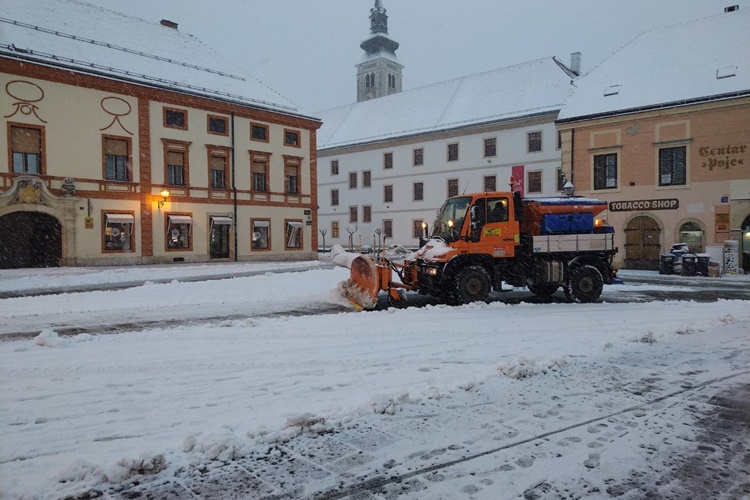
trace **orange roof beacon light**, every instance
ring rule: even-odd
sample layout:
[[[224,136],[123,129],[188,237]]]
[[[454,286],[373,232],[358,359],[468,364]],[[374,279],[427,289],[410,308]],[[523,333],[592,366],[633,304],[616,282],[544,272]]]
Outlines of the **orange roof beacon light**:
[[[512,176],[510,176],[508,183],[509,186],[512,193],[516,182],[515,178]]]
[[[161,197],[162,195],[162,200],[158,200],[158,208],[162,208],[167,200],[170,194],[170,192],[167,188],[163,188],[160,192]]]

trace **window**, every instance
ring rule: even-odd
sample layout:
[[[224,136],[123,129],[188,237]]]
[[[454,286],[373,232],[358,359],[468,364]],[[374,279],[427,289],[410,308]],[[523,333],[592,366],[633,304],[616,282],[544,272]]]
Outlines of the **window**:
[[[456,142],[456,144],[448,144],[447,147],[447,161],[451,162],[452,161],[457,161],[459,158],[459,146]]]
[[[339,190],[337,189],[332,189],[331,192],[331,205],[334,206],[338,206],[339,204]]]
[[[457,179],[448,179],[447,184],[448,193],[448,197],[450,197],[457,196],[459,191],[459,180]]]
[[[131,213],[105,213],[103,224],[104,231],[103,238],[103,252],[132,252],[134,247],[134,215]]]
[[[285,240],[285,249],[302,249],[302,231],[304,226],[302,221],[286,221]]]
[[[527,174],[527,179],[528,193],[542,193],[542,171],[529,171]]]
[[[367,188],[371,187],[371,171],[363,171],[363,188]]]
[[[228,126],[228,122],[227,118],[212,115],[208,115],[207,123],[208,133],[218,135],[227,136],[229,135]]]
[[[659,150],[659,186],[682,185],[686,185],[686,146],[664,148]]]
[[[530,132],[527,136],[527,142],[528,152],[542,152],[542,132]]]
[[[562,135],[561,131],[558,131],[557,134],[557,148],[558,150],[561,149],[562,145]]]
[[[422,237],[423,233],[422,226],[423,221],[420,219],[416,219],[414,220],[413,221],[413,238],[418,238]]]
[[[484,141],[484,157],[492,157],[496,156],[496,138],[486,138]]]
[[[299,194],[299,165],[291,162],[287,162],[285,166],[285,178],[286,194]]]
[[[189,142],[173,141],[163,140],[165,152],[165,176],[166,184],[176,186],[185,186],[189,185],[189,171],[188,154]]]
[[[416,201],[422,201],[423,199],[423,183],[421,182],[417,182],[413,184],[413,200]]]
[[[704,253],[704,247],[703,241],[704,237],[704,233],[701,227],[696,222],[686,222],[680,226],[679,234],[680,236],[679,242],[687,243],[689,251],[692,253]]]
[[[131,180],[130,175],[129,161],[130,153],[130,140],[126,138],[122,138],[103,136],[104,148],[104,177],[106,180],[121,181],[127,181]]]
[[[490,176],[484,176],[483,180],[484,188],[484,192],[491,192],[496,191],[496,178],[495,174]]]
[[[226,189],[228,186],[228,167],[229,149],[219,148],[214,149],[210,148],[208,152],[209,156],[209,186],[213,189]]]
[[[191,215],[179,214],[167,214],[167,223],[166,244],[167,250],[190,250],[192,243],[191,239],[192,219]]]
[[[364,206],[363,207],[363,223],[367,223],[371,222],[371,206],[367,205],[366,205]]]
[[[393,185],[385,185],[384,188],[384,202],[386,203],[393,202]]]
[[[352,189],[356,189],[357,187],[357,172],[350,172],[349,177],[349,188]]]
[[[419,166],[423,165],[423,156],[424,152],[422,147],[417,149],[413,150],[413,165],[415,166]]]
[[[188,111],[164,107],[164,126],[170,128],[174,128],[183,130],[187,130],[188,128],[187,112]]]
[[[233,218],[225,216],[211,216],[209,226],[209,258],[229,258],[230,254],[230,230],[233,224]]]
[[[253,250],[270,250],[270,220],[260,220],[254,219],[252,222],[251,245]]]
[[[42,156],[44,132],[44,128],[10,126],[13,173],[24,174],[42,174]]]
[[[264,125],[256,124],[251,124],[251,140],[263,142],[269,142],[269,130],[268,126]]]
[[[356,206],[350,206],[349,209],[349,221],[350,223],[354,223],[358,222],[358,207]]]
[[[384,153],[384,169],[392,169],[393,167],[393,153],[388,152],[390,153]]]
[[[387,220],[383,220],[383,233],[385,237],[389,238],[393,238],[393,220],[389,220],[385,219]]]
[[[611,154],[594,155],[594,190],[605,189],[617,188],[617,153],[609,153]]]
[[[564,182],[562,170],[561,168],[557,168],[556,171],[556,191],[559,192],[563,192],[564,190]]]
[[[250,154],[252,181],[252,190],[259,193],[268,192],[268,167],[270,154],[259,152],[252,152],[251,150]]]
[[[330,166],[331,164],[331,175],[338,175],[339,173],[339,161],[337,160],[332,160]]]
[[[340,235],[340,228],[339,221],[332,221],[331,226],[331,233],[333,238],[338,238]]]
[[[508,222],[508,198],[502,198],[492,197],[487,200],[487,209],[489,210],[487,218],[487,223],[502,222]]]
[[[301,147],[300,138],[300,133],[297,131],[285,129],[284,134],[284,145],[288,146],[297,147]]]

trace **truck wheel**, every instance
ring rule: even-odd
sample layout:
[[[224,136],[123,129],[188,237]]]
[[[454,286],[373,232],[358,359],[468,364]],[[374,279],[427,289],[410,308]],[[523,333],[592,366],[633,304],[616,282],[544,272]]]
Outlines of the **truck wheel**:
[[[556,292],[560,285],[554,284],[541,284],[539,285],[527,285],[527,287],[532,293],[538,297],[543,298],[548,298]]]
[[[603,279],[600,272],[594,267],[590,265],[585,265],[573,269],[570,274],[570,278],[566,287],[566,295],[571,301],[582,303],[589,303],[598,299],[603,289]]]
[[[480,266],[469,266],[459,272],[456,281],[456,298],[459,303],[464,304],[476,301],[485,301],[489,294],[491,286],[490,275]]]

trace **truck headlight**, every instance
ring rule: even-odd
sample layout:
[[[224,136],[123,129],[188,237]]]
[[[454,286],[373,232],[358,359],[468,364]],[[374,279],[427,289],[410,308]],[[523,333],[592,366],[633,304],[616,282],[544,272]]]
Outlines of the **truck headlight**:
[[[436,268],[430,267],[432,268],[428,268],[425,270],[425,274],[432,276],[436,276],[438,273],[438,272],[437,268]]]

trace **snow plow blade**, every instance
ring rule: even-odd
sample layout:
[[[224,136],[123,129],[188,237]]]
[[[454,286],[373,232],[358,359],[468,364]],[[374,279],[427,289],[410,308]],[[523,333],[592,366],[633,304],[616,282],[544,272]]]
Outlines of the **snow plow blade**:
[[[342,284],[344,296],[348,299],[357,310],[367,309],[371,309],[375,306],[380,289],[379,276],[374,262],[369,258],[362,255],[345,252],[339,245],[335,245],[331,252],[333,260],[336,264],[351,269],[350,278]]]

